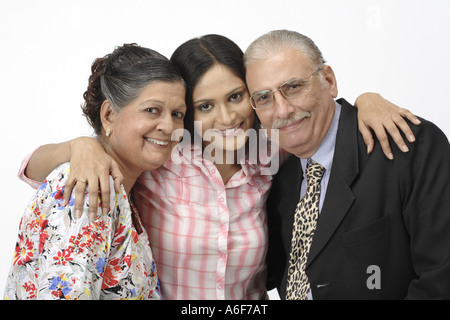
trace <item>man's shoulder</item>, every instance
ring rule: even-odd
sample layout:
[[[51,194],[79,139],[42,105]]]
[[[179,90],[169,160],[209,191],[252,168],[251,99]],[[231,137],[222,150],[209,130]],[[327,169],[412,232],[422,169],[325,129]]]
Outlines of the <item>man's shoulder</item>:
[[[406,118],[406,120],[414,134],[422,135],[427,136],[433,137],[446,138],[444,139],[448,144],[448,138],[442,130],[434,123],[433,122],[418,116],[419,120],[421,121],[421,125],[415,125],[410,122]]]
[[[413,143],[412,146],[418,142],[423,142],[436,144],[436,143],[444,145],[444,146],[449,144],[448,138],[445,134],[436,124],[429,120],[423,118],[419,116],[416,117],[421,121],[421,125],[416,125],[411,122],[406,118],[404,118],[406,122],[410,128],[416,138],[416,142]],[[354,121],[354,123],[357,123],[357,115],[358,109],[351,104],[344,98],[341,98],[335,101],[342,106],[343,113],[348,121]],[[359,140],[362,144],[361,148],[365,149],[365,145],[362,138],[361,134],[359,134]],[[389,143],[393,146],[395,146],[395,143],[391,136],[388,134]],[[405,142],[409,141],[405,136],[401,130],[400,131],[401,135]],[[376,140],[377,138],[375,135],[374,137]]]
[[[450,144],[448,138],[442,130],[434,123],[428,120],[418,117],[421,122],[421,125],[415,125],[407,121],[415,137],[415,142],[411,143],[407,143],[411,154],[415,158],[422,158],[429,162],[431,157],[436,160],[440,159],[445,162],[450,161]]]

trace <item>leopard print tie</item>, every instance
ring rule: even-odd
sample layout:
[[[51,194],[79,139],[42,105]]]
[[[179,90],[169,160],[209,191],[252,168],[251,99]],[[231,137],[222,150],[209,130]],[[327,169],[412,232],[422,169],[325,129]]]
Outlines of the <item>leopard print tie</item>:
[[[286,300],[302,299],[303,300],[307,299],[310,288],[310,284],[305,271],[308,255],[314,234],[319,213],[320,183],[325,170],[321,165],[309,159],[306,171],[307,188],[305,194],[300,201],[297,206],[294,219],[288,274],[288,278],[286,292]]]

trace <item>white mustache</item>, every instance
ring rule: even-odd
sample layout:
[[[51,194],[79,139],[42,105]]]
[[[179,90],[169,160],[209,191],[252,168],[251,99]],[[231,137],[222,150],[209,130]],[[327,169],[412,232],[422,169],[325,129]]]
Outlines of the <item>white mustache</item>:
[[[303,111],[305,112],[300,112],[296,113],[288,118],[280,118],[274,121],[274,123],[272,125],[272,129],[279,129],[290,124],[301,120],[305,118],[311,117],[311,116],[310,112]]]

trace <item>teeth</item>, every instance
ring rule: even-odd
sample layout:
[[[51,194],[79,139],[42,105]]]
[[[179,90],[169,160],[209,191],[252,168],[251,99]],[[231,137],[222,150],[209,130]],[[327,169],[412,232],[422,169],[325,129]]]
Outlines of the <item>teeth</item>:
[[[164,146],[168,145],[168,142],[166,142],[150,138],[146,138],[146,140],[152,143],[159,145]]]
[[[230,128],[223,130],[217,130],[221,133],[223,133],[227,134],[232,133],[237,130],[240,126],[241,125],[239,122],[239,124],[232,128]]]

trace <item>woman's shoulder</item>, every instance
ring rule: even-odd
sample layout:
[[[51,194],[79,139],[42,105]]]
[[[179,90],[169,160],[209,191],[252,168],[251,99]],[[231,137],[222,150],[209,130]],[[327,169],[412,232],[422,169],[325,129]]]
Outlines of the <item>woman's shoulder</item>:
[[[45,180],[46,181],[61,181],[65,182],[67,179],[70,173],[70,162],[65,162],[67,163],[63,163],[58,166],[49,174]]]
[[[42,201],[50,201],[58,203],[62,202],[65,189],[66,183],[70,174],[70,163],[68,162],[60,165],[51,172],[43,182],[38,190],[38,197],[42,199]],[[114,182],[113,178],[110,175],[110,208],[115,208],[120,201],[124,199],[127,202],[128,197],[125,192],[122,185],[118,194],[115,193]],[[87,185],[83,196],[83,212],[89,210],[89,185]],[[68,207],[73,207],[75,202],[75,188],[73,188],[68,205]],[[98,199],[99,205],[99,210],[101,210],[101,198]]]
[[[64,187],[70,173],[70,162],[65,163],[61,164],[54,169],[45,179],[37,190],[38,194],[51,192],[52,194],[56,190],[64,190]]]

